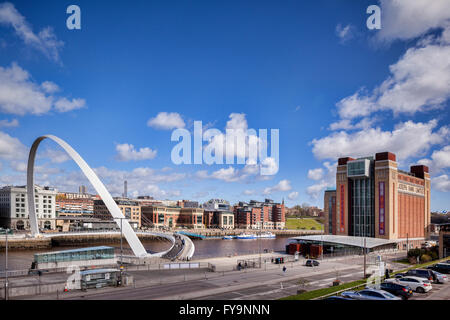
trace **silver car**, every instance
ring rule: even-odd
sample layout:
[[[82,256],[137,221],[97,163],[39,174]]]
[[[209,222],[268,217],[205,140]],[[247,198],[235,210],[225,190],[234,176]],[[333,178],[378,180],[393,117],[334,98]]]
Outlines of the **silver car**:
[[[444,274],[440,273],[436,271],[431,271],[435,274],[436,278],[436,282],[442,284],[448,282],[448,276]]]
[[[348,291],[341,293],[341,296],[357,300],[403,300],[399,297],[395,296],[388,292],[383,290],[371,289],[363,289],[365,290],[357,291]]]

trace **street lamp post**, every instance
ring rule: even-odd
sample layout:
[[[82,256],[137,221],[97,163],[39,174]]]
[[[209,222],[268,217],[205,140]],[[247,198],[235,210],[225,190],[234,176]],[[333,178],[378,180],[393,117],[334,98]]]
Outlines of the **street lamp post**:
[[[259,260],[260,268],[262,267],[262,263],[261,250],[262,250],[261,245],[261,236],[262,222],[260,222],[260,226],[259,239]]]
[[[9,229],[5,229],[6,245],[5,243],[6,249],[5,247],[6,252],[5,261],[5,300],[8,300],[8,284],[9,286],[8,279],[8,233]]]
[[[120,240],[121,254],[121,258],[120,269],[122,273],[123,265],[123,244],[122,237],[123,239],[122,230],[122,224],[123,218],[121,218],[121,225],[120,223],[121,227],[120,226],[121,233]]]
[[[321,234],[321,241],[322,245],[321,252],[321,261],[323,261],[323,255],[324,247],[323,238],[323,234]]]
[[[364,248],[363,246],[364,254],[364,280],[366,277],[366,239],[364,236]]]

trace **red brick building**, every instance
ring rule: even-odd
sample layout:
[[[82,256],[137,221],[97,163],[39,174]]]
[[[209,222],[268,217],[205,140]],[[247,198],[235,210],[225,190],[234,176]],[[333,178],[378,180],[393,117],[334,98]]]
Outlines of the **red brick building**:
[[[249,203],[241,202],[236,206],[234,207],[235,225],[237,228],[254,229],[285,229],[285,208],[284,203],[274,203],[273,200],[267,199],[263,202],[252,200]]]
[[[428,167],[421,165],[411,166],[410,171],[406,172],[398,169],[395,153],[383,152],[371,157],[355,159],[348,157],[339,159],[336,174],[336,191],[325,192],[324,205],[326,216],[326,232],[339,235],[363,236],[399,240],[402,246],[407,242],[418,247],[429,235],[429,226],[431,222],[430,205],[430,179]],[[330,203],[335,196],[335,209]]]

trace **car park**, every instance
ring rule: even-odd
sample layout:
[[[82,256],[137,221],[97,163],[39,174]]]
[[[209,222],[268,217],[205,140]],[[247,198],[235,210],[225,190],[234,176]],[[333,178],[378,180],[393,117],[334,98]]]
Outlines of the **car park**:
[[[394,295],[388,292],[383,290],[371,289],[363,289],[365,290],[357,291],[348,291],[341,293],[341,297],[342,296],[346,298],[350,298],[356,300],[401,300],[401,298]]]
[[[314,260],[308,259],[305,264],[305,266],[313,267],[315,266],[319,266],[320,263],[316,260]]]
[[[405,300],[409,299],[413,294],[413,291],[411,287],[399,283],[393,282],[384,282],[380,284],[380,289],[388,292],[396,296],[398,296]]]
[[[428,280],[423,278],[411,276],[406,276],[402,278],[386,279],[385,282],[392,282],[397,283],[411,287],[412,289],[413,290],[419,293],[424,293],[430,291],[432,288],[431,282]]]

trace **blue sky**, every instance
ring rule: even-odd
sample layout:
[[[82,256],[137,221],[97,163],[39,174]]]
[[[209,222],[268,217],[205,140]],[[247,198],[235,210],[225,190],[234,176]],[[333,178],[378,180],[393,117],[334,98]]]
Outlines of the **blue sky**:
[[[75,3],[60,1],[19,1],[0,3],[0,135],[1,184],[25,183],[24,165],[29,147],[37,136],[48,133],[56,135],[71,144],[97,173],[114,195],[120,194],[123,180],[127,179],[130,193],[170,199],[190,199],[205,201],[211,198],[225,198],[231,202],[268,197],[278,201],[284,198],[288,206],[305,202],[322,206],[324,189],[333,187],[335,162],[339,156],[362,156],[384,151],[396,152],[402,170],[419,161],[432,169],[432,210],[443,210],[449,207],[450,177],[449,115],[450,79],[450,12],[447,1],[441,0],[431,9],[423,0],[407,5],[407,0],[394,7],[389,1],[126,1],[76,1],[81,10],[81,30],[68,30],[66,8]],[[280,159],[278,172],[271,176],[262,176],[244,165],[173,165],[170,156],[175,143],[170,141],[172,131],[180,126],[192,131],[193,121],[202,121],[205,126],[223,130],[234,123],[253,129],[280,129]],[[53,142],[45,141],[39,152],[37,181],[65,191],[76,191],[79,184],[89,184],[74,165]],[[368,30],[366,8],[376,3],[381,7],[382,30]],[[165,127],[157,124],[161,113],[167,114]],[[414,18],[419,11],[422,17],[421,22]]]

